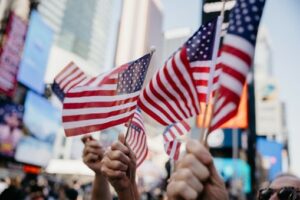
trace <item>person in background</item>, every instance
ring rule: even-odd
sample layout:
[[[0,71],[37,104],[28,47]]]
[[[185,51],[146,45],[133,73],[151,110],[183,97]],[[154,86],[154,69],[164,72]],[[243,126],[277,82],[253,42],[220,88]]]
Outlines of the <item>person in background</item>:
[[[103,174],[107,177],[109,182],[114,188],[117,193],[120,200],[139,200],[140,198],[137,186],[135,179],[136,175],[136,158],[134,154],[126,144],[124,135],[120,134],[117,141],[111,145],[111,149],[106,152],[104,157],[101,163],[101,170]]]
[[[0,200],[9,200],[7,199],[16,200],[21,200],[25,199],[25,195],[23,191],[21,189],[21,182],[20,177],[14,177],[12,178],[11,178],[9,187],[4,190],[1,194],[0,196]]]
[[[282,174],[278,176],[270,183],[271,184],[267,187],[259,190],[258,196],[258,200],[300,200],[300,178],[297,177],[291,174]]]
[[[87,135],[82,138],[82,142],[84,143],[84,148],[82,157],[84,162],[89,168],[95,172],[95,178],[93,183],[92,196],[92,200],[111,200],[112,196],[109,188],[109,184],[106,177],[105,177],[101,171],[102,162],[104,155],[104,150],[97,140],[93,139],[91,136]]]

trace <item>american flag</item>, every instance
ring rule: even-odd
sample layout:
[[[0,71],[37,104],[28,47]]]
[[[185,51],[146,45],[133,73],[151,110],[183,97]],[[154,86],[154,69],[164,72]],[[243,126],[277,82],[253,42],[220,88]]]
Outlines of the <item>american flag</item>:
[[[137,167],[144,161],[147,155],[148,151],[147,140],[145,132],[145,128],[144,125],[143,120],[140,109],[136,109],[136,111],[132,119],[132,121],[129,129],[128,134],[126,138],[126,141],[129,146],[134,153],[136,157],[137,161]]]
[[[80,82],[77,86],[72,88],[66,93],[63,105],[62,122],[67,136],[71,136],[98,131],[114,126],[122,124],[128,121],[135,111],[137,102],[151,58],[151,54],[148,54],[134,61],[119,67],[110,72],[97,77],[87,78]]]
[[[165,130],[163,134],[165,151],[172,159],[177,160],[179,156],[181,143],[178,139],[179,137],[188,133],[191,129],[191,128],[187,122],[185,121],[181,121],[183,122],[178,122],[172,125],[168,126]]]
[[[177,51],[169,58],[165,64],[150,81],[143,91],[140,98],[139,105],[143,111],[159,123],[165,126],[178,122],[200,113],[200,105],[199,100],[203,98],[203,93],[207,90],[207,81],[212,58],[217,20],[213,21],[201,26],[197,32]],[[204,92],[203,85],[206,88]]]
[[[230,14],[230,20],[227,34],[224,39],[223,45],[221,51],[221,61],[222,73],[220,77],[220,87],[218,91],[217,99],[214,106],[214,111],[210,131],[211,131],[217,128],[234,116],[237,112],[240,99],[245,81],[252,64],[255,48],[256,38],[259,24],[265,3],[265,0],[238,0],[234,8]]]
[[[63,103],[63,101],[64,97],[68,90],[75,86],[86,78],[88,77],[85,74],[75,63],[71,62],[54,78],[54,82],[52,85],[52,90]]]

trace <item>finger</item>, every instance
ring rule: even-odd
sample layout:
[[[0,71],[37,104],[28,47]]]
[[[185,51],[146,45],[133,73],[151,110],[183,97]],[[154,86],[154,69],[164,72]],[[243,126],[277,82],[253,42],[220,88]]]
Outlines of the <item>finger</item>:
[[[125,164],[125,165],[129,165],[130,163],[130,159],[127,155],[122,152],[118,150],[111,150],[107,152],[107,156],[108,156],[110,160],[117,160]]]
[[[105,163],[108,168],[113,170],[124,171],[126,172],[128,168],[128,166],[121,162],[117,160],[107,160],[107,162]]]
[[[104,162],[101,168],[101,172],[106,176],[111,179],[117,179],[122,178],[126,176],[125,172],[117,170],[112,170],[107,167],[105,163]]]
[[[198,193],[201,193],[203,190],[203,186],[202,184],[196,177],[190,169],[184,168],[185,169],[180,169],[176,172],[174,173],[170,179],[172,182],[172,180],[179,181],[183,181],[191,187]]]
[[[92,136],[90,135],[84,135],[81,139],[81,141],[85,144],[87,141],[92,140],[93,140]]]
[[[210,180],[213,184],[218,185],[224,185],[224,182],[220,175],[215,167],[215,166],[212,162],[210,166],[209,165],[210,176]]]
[[[99,157],[97,155],[90,153],[86,155],[86,157],[85,155],[83,159],[85,163],[88,163],[97,161]]]
[[[99,142],[100,141],[94,140],[90,140],[86,142],[86,146],[88,146],[94,148],[101,148],[102,147]]]
[[[118,140],[123,144],[125,144],[126,141],[125,138],[124,134],[119,134],[118,136]]]
[[[193,188],[188,186],[184,181],[171,181],[168,186],[167,189],[167,193],[168,199],[175,200],[182,198],[185,200],[193,200],[197,199],[198,194]]]
[[[201,181],[204,181],[208,179],[210,174],[208,168],[195,157],[194,154],[189,154],[191,153],[187,154],[180,160],[180,161],[178,165],[178,169],[182,168],[186,168],[190,169],[193,174]]]
[[[111,145],[111,150],[118,150],[124,153],[125,154],[129,154],[129,148],[124,144],[119,141],[114,143]]]
[[[211,155],[205,146],[196,140],[188,140],[186,147],[187,153],[191,153],[192,154],[205,165],[210,165],[208,164],[212,163],[212,157]]]
[[[89,153],[92,153],[98,155],[104,154],[103,153],[104,150],[100,147],[101,148],[96,148],[88,146],[86,146],[83,151],[83,155],[85,155]]]

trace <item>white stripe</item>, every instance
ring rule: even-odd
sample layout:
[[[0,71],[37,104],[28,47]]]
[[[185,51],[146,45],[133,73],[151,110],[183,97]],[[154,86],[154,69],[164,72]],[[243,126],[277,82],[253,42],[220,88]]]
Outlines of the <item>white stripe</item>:
[[[69,83],[64,89],[65,94],[69,89],[73,87],[81,81],[84,80],[85,76],[83,73],[82,75],[77,78]]]
[[[236,105],[234,103],[230,102],[231,103],[225,104],[227,105],[223,107],[222,110],[219,111],[217,115],[213,117],[212,123],[212,127],[213,126],[219,122],[221,120],[227,115],[235,109],[236,109]]]
[[[173,143],[172,148],[170,153],[170,157],[174,159],[176,153],[178,142],[177,140],[173,140]]]
[[[185,104],[183,103],[185,102],[181,97],[178,92],[174,90],[173,86],[169,83],[165,75],[162,70],[161,76],[162,82],[167,84],[164,85],[169,92],[174,96],[175,96],[180,106],[186,115],[187,116],[189,116],[189,111]],[[177,76],[172,69],[172,59],[169,59],[167,62],[165,68],[166,66],[168,70],[167,71],[172,80],[176,83],[176,81],[172,78]],[[178,84],[177,82],[176,86],[182,85],[180,83]],[[181,89],[180,91],[182,91]]]
[[[207,67],[211,68],[213,63],[212,60],[200,61],[196,60],[198,61],[190,62],[190,66],[193,68],[207,68]],[[217,64],[221,62],[221,57],[218,57],[217,60]]]
[[[254,55],[254,46],[249,42],[243,38],[242,37],[231,34],[227,34],[224,39],[224,43],[223,44],[229,45],[235,47],[233,48],[239,49],[250,56],[252,59]]]
[[[216,111],[220,109],[220,108],[223,104],[225,101],[225,97],[223,97],[217,101],[215,105],[215,109]]]
[[[231,68],[241,73],[242,75],[247,76],[248,72],[249,72],[249,68],[250,66],[248,64],[238,57],[232,54],[226,52],[222,52],[223,62],[223,64],[230,68]]]
[[[183,134],[186,134],[188,132],[183,124],[180,122],[181,123],[177,123],[177,127],[181,130]]]
[[[104,107],[88,108],[70,109],[63,109],[62,115],[65,116],[79,115],[92,114],[103,113],[107,113],[113,111],[121,110],[123,109],[132,107],[136,105],[136,102],[131,102],[127,103],[119,105],[108,107]]]
[[[146,137],[144,133],[143,132],[139,133],[142,135],[141,142],[140,141],[139,146],[136,152],[137,158],[140,158],[143,151],[144,151],[144,147],[143,147],[145,143],[146,145]]]
[[[192,93],[192,97],[190,97],[188,92],[186,91],[184,87],[183,88],[185,92],[183,92],[187,95],[188,103],[192,109],[192,113],[193,115],[197,113],[197,111],[200,111],[199,103],[197,94],[195,88],[195,87],[192,81],[188,71],[186,71],[185,67],[180,58],[180,52],[177,52],[175,56],[175,62],[184,79],[185,79]],[[193,100],[194,98],[196,107],[195,109],[192,105],[191,99],[192,100]],[[177,76],[173,76],[176,77],[177,79]]]
[[[207,94],[208,92],[208,87],[206,86],[196,86],[197,90],[199,94]],[[216,83],[212,85],[214,86],[213,87],[212,92],[218,89],[218,84]]]
[[[165,137],[166,135],[167,141],[166,142],[172,141],[173,139],[173,138],[170,133],[169,131],[165,133]]]
[[[136,152],[139,147],[139,146],[141,142],[142,137],[141,133],[140,135],[138,131],[134,131],[135,139],[132,144],[131,146],[131,150],[134,152]]]
[[[81,73],[83,73],[79,70],[77,70],[77,71],[71,74],[67,77],[61,82],[59,84],[61,88],[65,88],[63,87],[67,86],[68,82],[79,75]]]
[[[63,126],[65,130],[69,129],[78,128],[95,125],[98,125],[113,121],[125,118],[133,114],[134,112],[134,110],[132,110],[132,111],[120,114],[121,115],[116,115],[109,117],[108,117],[104,119],[99,119],[85,120],[70,122],[63,122]]]
[[[197,73],[193,73],[193,76],[195,80],[208,80],[209,78],[209,73],[203,72],[202,73],[196,72]]]
[[[168,119],[165,116],[165,115],[161,113],[158,109],[148,102],[144,96],[145,95],[141,95],[140,98],[140,100],[145,106],[146,107],[153,113],[157,115],[161,118],[161,120],[168,124],[169,124],[173,123]],[[148,88],[147,86],[146,88]]]
[[[66,97],[64,101],[64,104],[69,103],[81,103],[98,102],[107,102],[118,101],[125,100],[131,98],[133,98],[139,96],[139,92],[141,91],[136,91],[138,92],[127,94],[118,95],[112,96],[96,96],[78,97]]]
[[[147,148],[148,150],[146,139],[144,141],[145,145],[144,149],[142,146],[142,152],[140,154],[138,160],[137,158],[137,163],[138,165],[142,163],[140,162],[144,161],[141,159],[144,159],[146,152],[147,154]]]
[[[236,79],[232,76],[228,75],[227,73],[223,73],[221,83],[221,85],[227,88],[239,96],[241,95],[243,89],[243,85],[240,81]]]
[[[161,106],[161,107],[170,117],[172,121],[179,121],[181,120],[177,118],[176,115],[174,115],[172,111],[171,112],[167,106],[164,106],[164,104],[160,104],[157,102],[161,102],[160,101],[152,92],[150,88],[151,87],[146,87],[145,90],[149,97],[151,99],[155,102],[158,103],[159,106]],[[175,110],[176,112],[176,109]]]
[[[206,67],[204,68],[209,67],[210,68],[212,64],[212,61],[211,60],[203,61],[197,61],[199,60],[192,62],[191,61],[190,66],[193,68],[198,67],[196,68]]]
[[[185,118],[184,115],[181,110],[177,108],[177,106],[174,101],[165,94],[161,89],[158,84],[157,79],[158,78],[154,78],[153,80],[152,78],[153,87],[156,91],[158,93],[164,98],[177,113],[180,117]],[[162,83],[163,85],[163,82]]]
[[[69,65],[65,67],[62,71],[64,71],[66,68],[66,71],[62,74],[56,77],[55,80],[58,84],[71,74],[72,71],[77,68],[77,66],[73,64],[71,65],[69,67]],[[79,68],[78,70],[80,71]]]
[[[90,91],[105,90],[116,90],[117,88],[117,84],[104,84],[100,86],[90,86],[92,85],[84,86],[77,86],[71,89],[68,93],[72,94],[76,94],[77,93]]]

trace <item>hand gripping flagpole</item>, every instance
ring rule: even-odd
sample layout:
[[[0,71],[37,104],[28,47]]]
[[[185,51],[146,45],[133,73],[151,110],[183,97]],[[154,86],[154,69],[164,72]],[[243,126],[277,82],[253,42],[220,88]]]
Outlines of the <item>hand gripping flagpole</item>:
[[[222,25],[224,18],[226,0],[222,0],[223,3],[221,13],[219,17],[218,18],[216,32],[214,46],[212,59],[212,63],[211,70],[209,75],[208,86],[207,92],[205,105],[203,118],[202,123],[202,127],[200,137],[200,141],[206,146],[208,146],[207,143],[208,132],[209,130],[212,118],[213,111],[215,98],[216,98],[217,94],[212,98],[212,109],[211,107],[212,113],[211,111],[208,123],[209,125],[206,129],[206,123],[208,115],[208,111],[209,107],[210,97],[213,90],[214,83],[214,79],[216,68],[221,38]]]
[[[134,113],[130,118],[128,124],[128,126],[125,137],[125,141],[124,141],[126,146],[128,147],[131,152],[132,150],[130,149],[130,145],[129,147],[126,142],[131,126],[132,120],[134,116]],[[132,200],[136,200],[133,185],[130,185],[130,191],[132,198]],[[148,62],[151,62],[151,59],[155,51],[155,47],[153,46],[151,46],[150,49],[150,61]],[[132,175],[129,167],[128,169],[128,174],[130,182],[132,178]],[[145,76],[146,79],[147,72],[149,71],[149,65],[146,73]],[[145,83],[144,81],[143,86]]]

